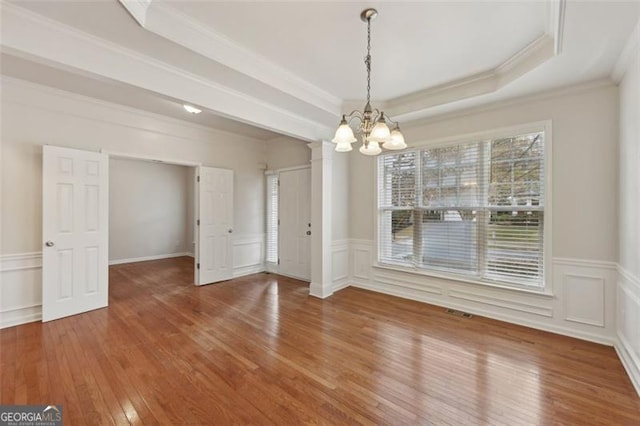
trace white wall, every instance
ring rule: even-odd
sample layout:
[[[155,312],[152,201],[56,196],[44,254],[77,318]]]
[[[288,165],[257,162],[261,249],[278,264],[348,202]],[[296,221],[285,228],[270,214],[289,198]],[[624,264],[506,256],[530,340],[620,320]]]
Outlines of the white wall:
[[[192,222],[189,217],[189,213],[193,214],[193,207],[189,205],[189,195],[190,181],[193,175],[193,168],[168,164],[145,161],[115,158],[109,160],[109,263],[123,263],[142,259],[168,257],[192,253],[190,236],[194,233],[189,229]]]
[[[332,211],[332,216],[331,220],[332,228],[332,245],[331,250],[332,278],[333,292],[348,286],[349,270],[349,254],[348,250],[349,234],[349,215],[347,209],[349,205],[349,181],[350,177],[349,168],[349,154],[345,153],[333,152],[332,159],[332,197],[331,201]],[[332,144],[332,148],[336,145]]]
[[[620,96],[619,203],[619,270],[617,335],[619,340],[617,349],[640,395],[640,55],[638,51],[640,47],[640,31],[636,30],[631,41],[633,54],[619,89]]]
[[[306,165],[310,165],[311,153],[311,149],[307,146],[307,142],[297,139],[284,136],[272,139],[266,142],[266,167],[270,170],[276,170],[284,168]]]
[[[405,123],[402,128],[409,144],[427,143],[432,140],[536,122],[552,120],[552,254],[550,287],[554,295],[539,295],[390,270],[374,266],[375,258],[374,223],[375,160],[354,152],[350,157],[349,225],[351,260],[351,282],[355,285],[391,294],[464,310],[478,314],[596,341],[613,344],[615,330],[615,290],[618,243],[617,227],[618,113],[618,88],[607,81],[590,84],[432,119],[419,123]]]
[[[40,263],[42,224],[42,144],[48,144],[94,151],[105,150],[176,160],[199,162],[209,166],[233,169],[235,190],[234,216],[234,264],[243,265],[234,275],[262,270],[264,219],[264,165],[266,161],[266,148],[264,142],[117,105],[88,98],[18,80],[2,77],[2,126],[1,130],[2,152],[2,189],[0,197],[2,206],[2,240],[0,246],[0,273],[2,277],[0,292],[0,327],[39,318],[41,298]]]

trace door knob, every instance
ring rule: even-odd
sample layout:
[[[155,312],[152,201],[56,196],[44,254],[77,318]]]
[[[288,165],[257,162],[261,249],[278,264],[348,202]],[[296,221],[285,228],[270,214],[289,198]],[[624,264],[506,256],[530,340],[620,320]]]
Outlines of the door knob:
[[[311,235],[311,231],[307,231],[306,234],[307,235]]]
[[[234,230],[230,229],[229,228],[228,233],[232,233],[233,231]]]
[[[48,247],[52,247],[54,246],[54,242],[50,241],[46,241],[48,242],[45,242],[45,246]]]

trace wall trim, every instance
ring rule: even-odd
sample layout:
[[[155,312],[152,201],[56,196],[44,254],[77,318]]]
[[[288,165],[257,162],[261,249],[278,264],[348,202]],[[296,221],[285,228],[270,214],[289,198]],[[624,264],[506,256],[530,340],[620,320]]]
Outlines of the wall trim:
[[[453,111],[439,113],[424,117],[418,117],[412,120],[406,120],[405,128],[420,127],[429,124],[455,119],[498,110],[539,101],[543,101],[561,97],[574,95],[586,92],[598,90],[607,87],[615,87],[614,82],[608,78],[597,79],[560,88],[554,88],[527,95],[517,96],[480,105],[476,105]]]
[[[41,321],[42,319],[42,312],[41,305],[34,305],[0,312],[0,329],[16,326],[32,322]]]
[[[433,305],[448,308],[460,310],[484,317],[549,332],[605,345],[609,346],[613,346],[615,341],[613,338],[603,336],[583,331],[527,319],[523,319],[522,317],[499,313],[485,309],[470,306],[466,304],[448,301],[444,302],[438,299],[434,299],[422,297],[416,297],[416,293],[409,293],[405,291],[392,290],[375,284],[360,282],[352,282],[351,286],[407,299],[414,300]]]
[[[634,57],[640,48],[640,19],[639,19],[624,46],[616,62],[611,74],[612,79],[618,84],[621,82],[628,68],[632,62]]]
[[[42,268],[42,252],[28,252],[26,253],[0,255],[0,272],[4,272],[25,270]]]
[[[615,350],[629,378],[639,397],[640,397],[640,360],[634,353],[629,343],[624,336],[618,332],[617,335],[617,339],[614,345]]]
[[[607,261],[589,260],[573,258],[569,258],[553,257],[553,263],[561,265],[574,266],[594,268],[614,270],[617,270],[618,266],[616,262]]]
[[[265,268],[264,264],[255,264],[257,265],[252,265],[236,267],[234,265],[233,272],[233,278],[237,278],[258,273],[265,272]]]
[[[458,289],[449,291],[449,296],[458,299],[490,305],[518,312],[523,312],[551,318],[553,317],[553,308],[546,306],[541,306],[529,303],[505,299],[500,297],[491,296],[466,290],[456,290]]]
[[[177,253],[163,254],[159,255],[147,256],[132,258],[109,260],[109,265],[117,265],[131,263],[135,263],[149,261],[165,259],[173,258],[186,256],[193,257],[193,254],[189,252],[179,252]]]

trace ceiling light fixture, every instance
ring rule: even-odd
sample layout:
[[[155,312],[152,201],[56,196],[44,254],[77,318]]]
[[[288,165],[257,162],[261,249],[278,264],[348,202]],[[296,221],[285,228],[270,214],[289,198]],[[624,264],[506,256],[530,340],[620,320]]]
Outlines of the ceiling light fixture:
[[[187,104],[183,104],[184,109],[188,112],[192,114],[198,114],[202,112],[202,110]]]
[[[367,54],[365,58],[365,62],[367,73],[367,101],[363,111],[355,110],[348,114],[343,115],[332,142],[337,144],[336,152],[347,152],[352,150],[351,144],[357,141],[354,132],[349,123],[354,119],[358,119],[360,123],[355,132],[361,134],[362,144],[359,150],[364,155],[377,155],[381,153],[383,148],[391,150],[400,150],[407,147],[402,133],[397,122],[390,119],[384,112],[377,109],[372,109],[370,102],[371,60],[371,20],[376,18],[378,13],[375,9],[370,8],[362,11],[360,17],[367,25]],[[394,127],[391,131],[387,123]]]

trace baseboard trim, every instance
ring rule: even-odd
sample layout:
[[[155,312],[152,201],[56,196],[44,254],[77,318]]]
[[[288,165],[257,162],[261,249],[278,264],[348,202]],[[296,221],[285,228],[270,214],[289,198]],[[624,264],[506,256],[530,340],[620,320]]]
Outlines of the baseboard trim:
[[[325,299],[333,294],[332,288],[328,286],[324,286],[320,283],[310,283],[309,290],[309,294],[314,297],[320,298],[321,299]]]
[[[167,259],[171,258],[188,256],[190,257],[194,257],[193,253],[185,252],[178,252],[180,253],[175,253],[158,255],[141,257],[124,259],[109,260],[109,265],[117,265],[122,264],[142,262],[156,260]]]
[[[628,343],[624,337],[619,332],[614,347],[619,358],[629,378],[639,397],[640,397],[640,360],[634,359],[633,353],[628,346]]]
[[[265,272],[265,268],[264,264],[258,264],[254,265],[246,266],[234,268],[233,274],[233,278],[237,278],[253,274]]]
[[[609,337],[581,331],[568,329],[564,327],[543,323],[536,321],[524,320],[515,316],[498,313],[461,303],[452,303],[448,300],[446,304],[439,300],[428,297],[417,297],[413,295],[360,281],[352,281],[351,286],[385,294],[447,308],[465,311],[476,315],[522,326],[588,341],[609,346],[614,346],[616,340]]]
[[[36,306],[31,306],[0,312],[0,329],[12,327],[32,322],[41,321],[42,317],[42,309],[41,305],[34,305]]]
[[[333,293],[335,293],[346,288],[350,286],[349,280],[347,279],[342,279],[344,280],[334,281],[332,289]]]

